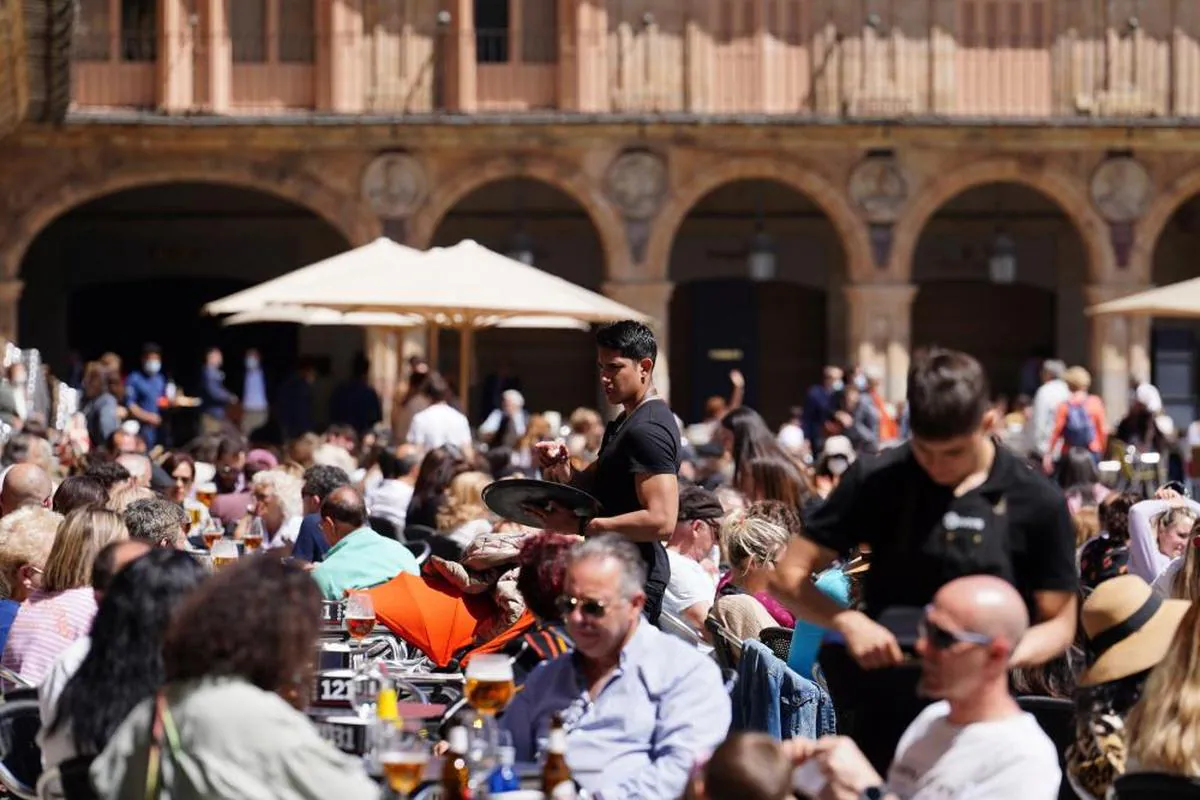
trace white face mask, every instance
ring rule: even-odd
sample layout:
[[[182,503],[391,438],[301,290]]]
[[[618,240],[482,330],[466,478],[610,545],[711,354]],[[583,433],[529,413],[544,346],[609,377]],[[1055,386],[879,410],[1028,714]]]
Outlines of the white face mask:
[[[245,360],[245,367],[251,370],[259,368],[259,359],[255,357],[247,357]]]
[[[161,369],[161,362],[156,360],[144,362],[144,370],[149,375],[157,375]]]

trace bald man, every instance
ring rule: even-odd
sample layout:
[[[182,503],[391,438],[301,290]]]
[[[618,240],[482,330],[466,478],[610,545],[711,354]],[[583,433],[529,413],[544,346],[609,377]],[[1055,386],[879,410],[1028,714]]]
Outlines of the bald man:
[[[3,486],[0,490],[0,516],[7,515],[20,508],[27,507],[41,507],[46,508],[50,506],[53,487],[50,478],[41,467],[30,463],[21,463],[13,466],[4,474]]]
[[[827,784],[820,798],[911,800],[969,797],[973,800],[1052,800],[1058,796],[1061,774],[1056,748],[1031,715],[1022,711],[1009,693],[1008,674],[1011,655],[1030,625],[1024,600],[1009,583],[991,576],[967,576],[947,583],[936,593],[933,603],[926,608],[917,645],[922,661],[920,694],[935,701],[912,722],[898,744],[886,784],[851,739],[831,736],[816,742],[796,740],[791,744],[796,760],[814,762]]]

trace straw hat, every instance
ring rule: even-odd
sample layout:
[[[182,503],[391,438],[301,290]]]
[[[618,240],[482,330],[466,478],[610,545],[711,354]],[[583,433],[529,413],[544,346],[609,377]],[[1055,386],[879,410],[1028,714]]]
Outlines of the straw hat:
[[[1191,603],[1181,600],[1164,600],[1153,592],[1150,586],[1138,576],[1124,575],[1100,583],[1083,604],[1081,621],[1094,661],[1079,679],[1079,686],[1094,686],[1127,677],[1154,667],[1164,656],[1179,624]]]

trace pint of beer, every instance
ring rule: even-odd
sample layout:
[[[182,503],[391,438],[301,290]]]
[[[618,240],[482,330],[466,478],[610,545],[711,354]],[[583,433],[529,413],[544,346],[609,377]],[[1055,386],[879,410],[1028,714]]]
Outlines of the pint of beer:
[[[256,516],[251,522],[244,534],[242,541],[246,551],[250,553],[257,552],[262,546],[264,535],[264,531],[261,519]]]
[[[368,636],[374,628],[376,619],[372,600],[368,593],[360,591],[350,592],[347,599],[343,621],[345,629],[353,640],[361,640]]]
[[[205,546],[211,551],[214,547],[223,537],[223,531],[217,527],[210,527],[203,530],[202,535]]]
[[[239,555],[236,543],[231,540],[223,540],[219,538],[210,548],[211,554],[211,559],[214,570],[220,570],[236,563]]]
[[[361,640],[368,636],[373,631],[376,621],[374,617],[352,617],[348,615],[344,618],[344,626],[350,637],[356,640]]]
[[[187,508],[190,525],[194,528],[198,528],[201,523],[203,518],[201,510],[198,506],[193,505]]]
[[[386,752],[380,753],[380,764],[388,785],[393,791],[405,796],[409,795],[421,784],[429,758],[428,753],[420,751],[412,752]]]
[[[466,697],[471,706],[482,714],[493,715],[503,710],[511,700],[515,692],[515,681],[511,662],[508,656],[485,654],[476,656],[469,662],[466,671]]]
[[[217,486],[213,483],[209,482],[197,486],[195,490],[196,498],[200,502],[206,507],[210,507],[217,494]]]

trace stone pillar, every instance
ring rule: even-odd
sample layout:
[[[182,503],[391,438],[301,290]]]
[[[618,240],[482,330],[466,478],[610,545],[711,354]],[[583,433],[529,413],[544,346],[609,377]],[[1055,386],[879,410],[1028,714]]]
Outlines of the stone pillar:
[[[215,113],[223,113],[229,111],[231,100],[232,72],[233,56],[227,13],[227,0],[206,0],[207,34],[205,68],[207,72],[208,96],[208,108]]]
[[[444,100],[447,111],[470,112],[475,110],[477,100],[476,63],[476,49],[473,13],[474,9],[473,0],[444,0],[444,6],[451,14],[450,24],[441,34],[445,40],[441,50],[444,54],[444,64],[446,79],[444,83]]]
[[[849,355],[854,362],[863,366],[874,365],[884,371],[884,394],[889,401],[897,401],[905,396],[908,370],[911,352],[911,317],[912,303],[918,287],[911,284],[854,284],[846,286],[848,333],[847,339]]]
[[[194,68],[194,43],[191,11],[187,0],[159,0],[159,54],[157,66],[158,74],[158,100],[160,109],[167,113],[187,112],[193,108],[195,83]]]
[[[358,113],[364,109],[365,102],[363,13],[362,0],[320,0],[316,6],[318,17],[316,24],[318,39],[316,71],[318,109],[340,113]]]
[[[24,284],[20,279],[8,279],[0,281],[0,344],[6,341],[17,342],[18,330],[18,312],[20,299]]]
[[[604,284],[603,293],[614,300],[628,306],[653,318],[652,324],[658,344],[658,356],[654,373],[655,385],[661,395],[669,401],[670,397],[669,364],[669,320],[670,302],[675,283],[668,281],[640,282],[609,282]]]
[[[1114,422],[1122,418],[1128,410],[1130,377],[1135,375],[1150,379],[1149,351],[1150,319],[1118,316],[1090,316],[1090,365],[1093,377],[1092,391],[1104,400],[1108,419]],[[1096,284],[1085,287],[1085,297],[1089,306],[1146,290],[1148,286]]]

